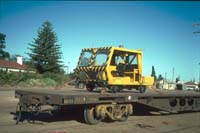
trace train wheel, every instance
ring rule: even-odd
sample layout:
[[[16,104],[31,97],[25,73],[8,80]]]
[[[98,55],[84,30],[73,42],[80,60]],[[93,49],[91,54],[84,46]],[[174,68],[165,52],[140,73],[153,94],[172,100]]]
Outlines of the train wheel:
[[[95,85],[91,84],[86,84],[86,89],[91,92],[92,92],[95,87]]]
[[[123,115],[121,119],[119,121],[123,122],[128,120],[129,115]]]
[[[97,116],[95,111],[95,107],[86,107],[84,110],[84,118],[86,123],[91,125],[95,125],[99,123],[101,120],[101,118]]]

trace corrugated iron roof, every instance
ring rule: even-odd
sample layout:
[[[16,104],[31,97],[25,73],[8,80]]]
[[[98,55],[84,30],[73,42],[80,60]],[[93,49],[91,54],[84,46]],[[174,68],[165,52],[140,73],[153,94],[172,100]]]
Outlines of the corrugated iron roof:
[[[11,68],[23,70],[27,69],[27,66],[25,65],[21,65],[16,62],[3,60],[0,60],[0,67],[9,68]]]

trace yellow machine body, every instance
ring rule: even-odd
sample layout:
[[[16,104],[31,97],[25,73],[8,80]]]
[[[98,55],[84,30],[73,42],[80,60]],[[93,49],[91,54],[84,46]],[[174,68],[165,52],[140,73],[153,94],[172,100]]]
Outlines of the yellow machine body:
[[[82,49],[82,51],[79,58],[78,64],[75,70],[80,76],[80,81],[86,84],[86,87],[90,90],[91,90],[95,87],[99,86],[102,87],[106,87],[110,89],[113,87],[119,89],[127,88],[130,89],[135,88],[137,89],[142,86],[144,87],[153,85],[154,81],[154,77],[146,77],[142,76],[142,62],[143,52],[140,50],[132,50],[120,47],[103,47],[99,48],[88,48]]]

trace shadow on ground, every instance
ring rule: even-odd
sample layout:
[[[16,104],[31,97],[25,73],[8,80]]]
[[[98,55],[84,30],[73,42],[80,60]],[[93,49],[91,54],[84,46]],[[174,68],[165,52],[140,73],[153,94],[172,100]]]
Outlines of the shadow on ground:
[[[28,112],[22,112],[22,115],[20,120],[19,121],[19,122],[23,122],[27,120],[28,122],[33,123],[38,123],[42,124],[42,122],[49,122],[66,121],[74,120],[81,123],[85,123],[84,119],[83,115],[84,116],[83,112],[83,107],[79,106],[72,106],[68,107],[64,107],[60,110],[55,110],[50,113],[48,112],[41,112],[36,114]],[[155,114],[150,113],[153,112],[159,112],[160,110],[147,106],[146,106],[139,104],[135,103],[137,104],[134,104],[134,109],[133,116],[151,116],[155,115]],[[10,112],[10,114],[14,116],[14,120],[16,120],[16,113],[14,112]],[[109,119],[106,119],[102,121],[105,122],[109,122],[107,123],[113,122],[113,121]],[[170,115],[168,114],[161,114],[156,114],[157,115]],[[132,117],[131,115],[130,117]]]
[[[49,112],[40,112],[36,114],[37,113],[26,112],[22,112],[21,118],[20,118],[19,122],[23,122],[27,120],[28,122],[32,123],[36,123],[36,120],[38,124],[38,121],[43,122],[51,122],[62,121],[66,121],[75,120],[82,123],[85,123],[83,116],[83,109],[81,107],[77,107],[73,106],[69,108],[62,108],[62,110],[56,110]],[[10,112],[11,115],[13,115],[15,121],[17,119],[16,114],[15,112]]]

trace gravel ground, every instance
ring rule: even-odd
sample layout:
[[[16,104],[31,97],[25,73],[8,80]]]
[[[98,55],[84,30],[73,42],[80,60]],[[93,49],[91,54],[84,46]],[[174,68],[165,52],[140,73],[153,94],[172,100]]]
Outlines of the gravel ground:
[[[93,132],[100,133],[104,132],[127,133],[158,133],[200,133],[200,112],[193,112],[177,114],[165,115],[158,115],[136,114],[129,117],[128,121],[124,122],[102,122],[97,125],[88,125],[83,122],[82,117],[81,111],[76,110],[70,111],[64,115],[60,115],[52,116],[46,113],[42,114],[39,116],[35,117],[36,119],[35,123],[30,123],[25,120],[17,125],[15,123],[14,116],[16,105],[19,100],[14,98],[14,90],[11,89],[7,90],[1,90],[0,93],[0,133],[11,132],[15,133],[22,132],[26,133],[30,132],[63,133],[95,133]]]

